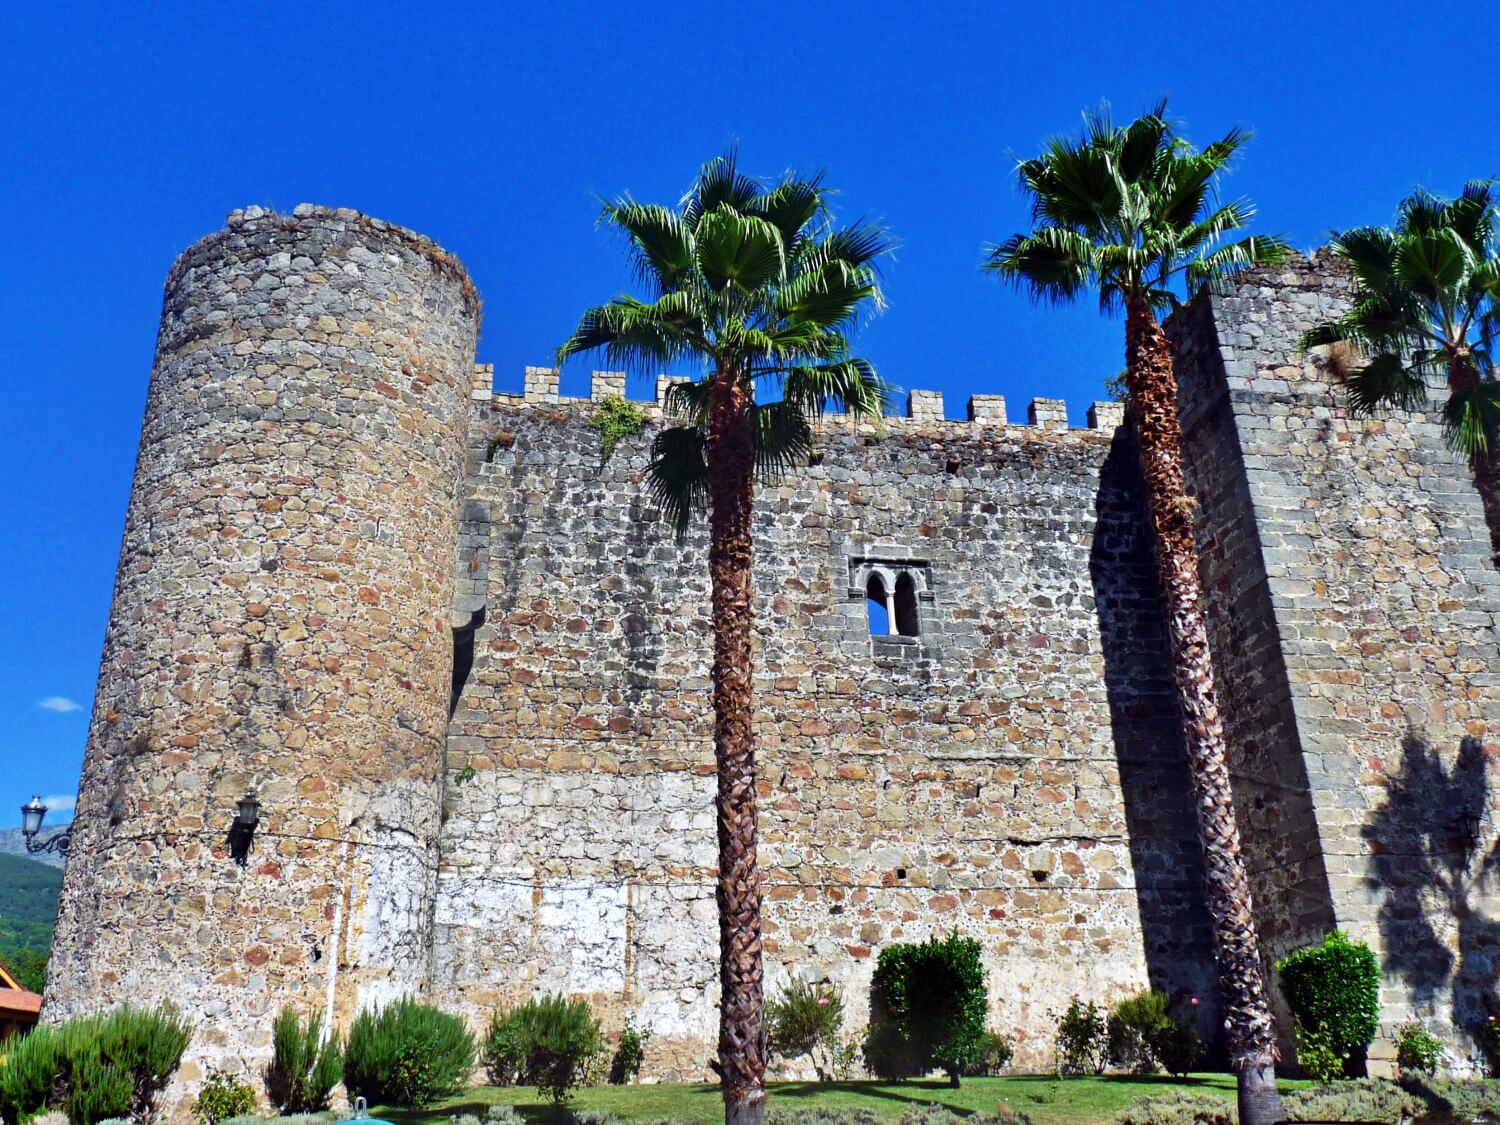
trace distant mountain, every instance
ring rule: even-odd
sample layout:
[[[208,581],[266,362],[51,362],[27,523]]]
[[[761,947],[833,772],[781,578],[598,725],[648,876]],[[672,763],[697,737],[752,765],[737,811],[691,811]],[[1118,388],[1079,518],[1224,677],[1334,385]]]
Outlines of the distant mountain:
[[[54,925],[62,876],[57,867],[6,854],[0,854],[0,958],[18,978],[24,987],[40,990]]]
[[[0,829],[0,855],[9,855],[22,857],[55,868],[62,868],[64,859],[55,853],[47,853],[39,855],[29,855],[26,850],[24,837],[21,829],[17,827]],[[44,840],[64,825],[49,823],[45,825],[41,835]]]

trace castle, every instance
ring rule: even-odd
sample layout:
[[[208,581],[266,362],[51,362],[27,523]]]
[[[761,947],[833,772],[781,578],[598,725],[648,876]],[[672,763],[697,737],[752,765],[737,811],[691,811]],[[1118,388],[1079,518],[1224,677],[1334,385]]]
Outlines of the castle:
[[[717,995],[708,587],[702,527],[680,545],[654,515],[642,477],[653,421],[603,462],[591,402],[560,397],[555,371],[528,368],[523,395],[500,394],[474,356],[480,302],[460,262],[423,237],[355,212],[302,206],[289,216],[248,208],[184,254],[170,272],[46,991],[48,1018],[120,1002],[174,1001],[197,1028],[182,1075],[188,1091],[211,1065],[251,1073],[268,1057],[271,1019],[284,1003],[347,1027],[357,1008],[416,992],[483,1025],[495,1007],[547,990],[587,996],[615,1029],[629,1016],[653,1031],[647,1074],[702,1079],[715,1037]],[[1191,800],[1138,469],[1120,406],[1096,403],[1087,429],[1069,429],[1062,402],[1038,398],[1014,421],[1000,397],[975,396],[966,422],[947,420],[938,394],[913,390],[906,415],[877,427],[828,418],[813,463],[758,492],[756,701],[769,992],[796,976],[843,985],[854,1028],[865,1021],[869,978],[881,944],[957,929],[982,940],[995,1026],[1018,1035],[1017,1064],[1049,1066],[1055,1015],[1074,994],[1106,1001],[1147,985],[1199,1003],[1201,1030],[1215,1035],[1216,997]],[[1347,280],[1316,256],[1199,296],[1173,318],[1186,446],[1237,801],[1267,963],[1339,926],[1376,947],[1385,973],[1385,1028],[1419,1015],[1446,1029],[1485,1018],[1500,976],[1500,901],[1487,881],[1496,837],[1489,743],[1500,714],[1500,577],[1466,465],[1442,446],[1436,415],[1350,420],[1319,356],[1298,350],[1298,334],[1347,307]],[[253,835],[233,825],[247,789],[260,803]],[[624,393],[624,376],[599,372],[593,398]],[[872,634],[871,594],[893,612]]]

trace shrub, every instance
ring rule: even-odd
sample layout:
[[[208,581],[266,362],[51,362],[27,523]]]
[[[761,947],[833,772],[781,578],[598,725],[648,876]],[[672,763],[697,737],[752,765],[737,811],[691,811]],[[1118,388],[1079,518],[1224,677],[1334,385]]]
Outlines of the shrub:
[[[1162,993],[1144,991],[1117,1002],[1109,1016],[1107,1026],[1109,1059],[1114,1065],[1139,1073],[1148,1074],[1156,1070],[1157,1062],[1149,1045],[1149,1039],[1163,1025],[1169,1022],[1168,1009],[1168,997]]]
[[[526,1046],[522,1012],[519,1008],[508,1012],[497,1011],[492,1017],[483,1045],[482,1061],[490,1085],[507,1086],[525,1081]]]
[[[1290,1120],[1379,1122],[1394,1125],[1422,1118],[1430,1108],[1421,1098],[1405,1090],[1394,1082],[1378,1079],[1354,1079],[1309,1089],[1299,1090],[1283,1097],[1284,1112]]]
[[[1159,1066],[1173,1076],[1180,1078],[1186,1076],[1201,1060],[1205,1052],[1204,1044],[1196,1029],[1191,1024],[1170,1017],[1166,1022],[1153,1030],[1148,1041],[1148,1049]]]
[[[1443,1046],[1440,1040],[1419,1023],[1406,1023],[1399,1027],[1397,1033],[1397,1059],[1402,1075],[1413,1074],[1434,1074],[1441,1063]]]
[[[486,1111],[484,1119],[487,1125],[521,1125],[524,1120],[512,1105],[492,1105]]]
[[[1500,1082],[1483,1080],[1427,1079],[1402,1080],[1402,1087],[1422,1099],[1432,1116],[1446,1114],[1454,1120],[1467,1121],[1500,1118]]]
[[[266,1074],[266,1085],[272,1103],[284,1114],[297,1114],[328,1109],[334,1087],[342,1079],[343,1063],[341,1046],[334,1035],[322,1040],[321,1016],[313,1013],[303,1022],[292,1008],[284,1007],[273,1024],[273,1057]]]
[[[1361,1054],[1378,1031],[1380,971],[1375,955],[1364,942],[1351,941],[1340,930],[1332,930],[1321,944],[1296,951],[1276,964],[1284,993],[1297,1020],[1308,1031],[1314,1052],[1330,1051],[1341,1060]]]
[[[1344,1076],[1344,1058],[1333,1049],[1322,1034],[1308,1031],[1298,1020],[1296,1027],[1297,1061],[1309,1078],[1320,1083],[1330,1083]]]
[[[1102,1074],[1108,1059],[1108,1037],[1107,1022],[1103,1008],[1092,1001],[1082,1002],[1075,996],[1060,1020],[1054,1043],[1060,1072],[1067,1075]]]
[[[767,1110],[767,1125],[887,1125],[872,1108],[793,1107],[773,1101]]]
[[[6,1042],[6,1061],[0,1068],[0,1118],[8,1125],[14,1125],[46,1108],[59,1072],[57,1035],[50,1025],[37,1026],[29,1035]]]
[[[960,936],[955,929],[947,938],[930,938],[923,944],[894,944],[881,950],[872,982],[872,1036],[879,1040],[876,1053],[883,1063],[901,1068],[900,1077],[936,1066],[946,1071],[955,1086],[963,1069],[976,1058],[985,1035],[988,999],[979,941]],[[896,1039],[892,1039],[889,1029],[881,1024],[893,1026]],[[866,1061],[870,1062],[870,1045],[867,1038]]]
[[[652,1036],[651,1028],[637,1028],[631,1017],[627,1018],[611,1062],[608,1081],[613,1084],[627,1084],[638,1076],[644,1061],[645,1048]]]
[[[640,406],[620,396],[612,395],[600,400],[588,424],[600,431],[602,462],[607,462],[620,441],[641,431],[649,418]]]
[[[1028,1115],[1002,1102],[997,1104],[994,1113],[977,1113],[967,1116],[961,1116],[949,1109],[935,1105],[907,1109],[899,1120],[899,1125],[1032,1125]]]
[[[10,1125],[49,1108],[63,1110],[74,1125],[91,1125],[108,1118],[128,1116],[142,1122],[150,1116],[157,1096],[175,1071],[191,1034],[182,1018],[170,1007],[147,1010],[124,1006],[105,1014],[77,1017],[54,1027],[40,1027],[9,1047],[5,1065],[0,1070],[0,1116]]]
[[[227,1119],[252,1114],[255,1108],[255,1094],[251,1086],[237,1076],[212,1068],[205,1082],[193,1103],[193,1112],[207,1125],[215,1125]]]
[[[1228,1102],[1211,1095],[1178,1093],[1169,1095],[1146,1097],[1132,1104],[1116,1120],[1116,1125],[1234,1125],[1235,1118]]]
[[[494,1085],[521,1083],[535,1085],[558,1105],[567,1099],[572,1089],[586,1081],[589,1069],[606,1047],[599,1020],[595,1019],[586,1000],[570,1001],[562,995],[531,999],[509,1012],[494,1015],[484,1049],[484,1066]]]
[[[832,985],[793,980],[779,998],[767,1005],[766,1014],[769,1045],[773,1054],[786,1058],[810,1055],[822,1081],[833,1077],[833,1055],[839,1046],[844,1014],[843,992]]]
[[[904,1037],[892,1018],[872,1000],[871,1023],[865,1032],[861,1047],[862,1060],[869,1073],[884,1081],[898,1081],[922,1073],[925,1069],[919,1049]]]
[[[397,1000],[377,1011],[367,1010],[358,1014],[350,1030],[344,1058],[344,1081],[351,1097],[361,1096],[371,1103],[389,1104],[409,1109],[418,1108],[463,1089],[475,1065],[476,1042],[459,1018],[408,997]]]
[[[1014,1042],[1009,1036],[997,1031],[987,1031],[982,1039],[978,1053],[975,1058],[964,1070],[964,1076],[989,1076],[998,1075],[1010,1062],[1014,1054]]]

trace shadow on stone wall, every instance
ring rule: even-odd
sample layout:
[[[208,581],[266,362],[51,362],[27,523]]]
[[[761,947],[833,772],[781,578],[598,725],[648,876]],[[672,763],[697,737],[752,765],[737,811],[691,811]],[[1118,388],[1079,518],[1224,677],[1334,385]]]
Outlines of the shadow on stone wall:
[[[1487,846],[1483,829],[1492,798],[1486,751],[1480,739],[1464,738],[1451,768],[1445,767],[1441,754],[1412,733],[1404,741],[1400,773],[1390,779],[1386,799],[1361,830],[1370,852],[1368,887],[1380,900],[1377,921],[1383,948],[1382,969],[1399,977],[1410,991],[1417,1015],[1431,1015],[1450,1004],[1456,1023],[1472,1038],[1475,1026],[1500,1013],[1500,920],[1485,911],[1500,862],[1500,842]]]
[[[1210,921],[1203,902],[1201,858],[1180,717],[1172,679],[1170,652],[1134,438],[1126,427],[1119,428],[1101,471],[1090,570],[1101,639],[1105,681],[1151,989],[1172,995],[1178,1013],[1190,1012],[1189,996],[1200,997],[1197,1013],[1200,1033],[1218,1052],[1222,1038],[1212,956]]]

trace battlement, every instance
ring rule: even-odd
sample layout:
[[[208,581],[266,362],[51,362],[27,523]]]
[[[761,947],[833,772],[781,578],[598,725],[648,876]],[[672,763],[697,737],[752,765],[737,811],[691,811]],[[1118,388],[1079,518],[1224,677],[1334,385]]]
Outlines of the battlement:
[[[1124,422],[1124,406],[1118,402],[1095,401],[1088,407],[1086,427],[1069,427],[1065,400],[1054,398],[1033,398],[1027,406],[1027,426],[1009,423],[1005,396],[991,394],[971,395],[967,404],[967,421],[945,418],[944,399],[942,391],[912,390],[906,394],[905,415],[889,415],[878,425],[906,428],[942,426],[962,427],[971,424],[984,427],[1028,428],[1045,432],[1065,432],[1072,428],[1112,432]],[[588,397],[560,395],[560,374],[557,368],[526,366],[522,394],[499,392],[494,389],[494,364],[476,363],[471,397],[475,403],[491,403],[497,406],[565,406],[599,402],[609,398],[626,398],[627,377],[625,372],[594,370],[591,375],[591,392]],[[662,416],[671,386],[688,380],[683,376],[657,375],[653,401],[632,400],[654,418]],[[823,427],[846,425],[851,421],[846,413],[830,412],[823,417]],[[856,425],[859,432],[875,432],[878,423],[864,419]]]

